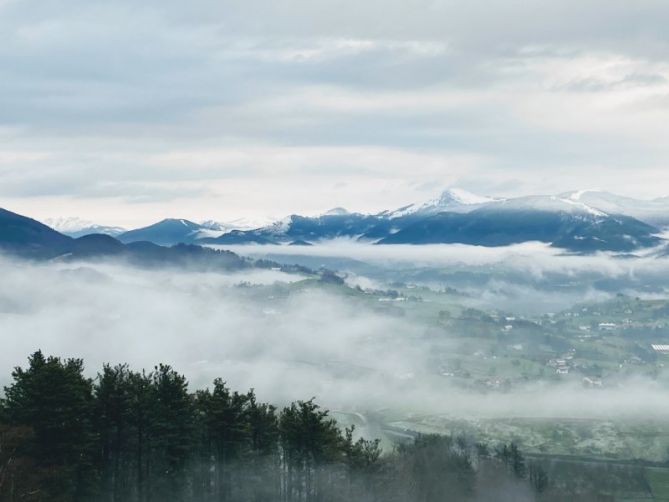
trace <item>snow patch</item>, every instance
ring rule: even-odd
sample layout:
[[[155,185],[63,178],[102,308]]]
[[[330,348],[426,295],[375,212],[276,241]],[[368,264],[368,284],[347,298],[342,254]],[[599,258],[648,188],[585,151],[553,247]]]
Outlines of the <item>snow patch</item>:
[[[324,216],[342,216],[350,214],[345,208],[340,207],[336,207],[336,208],[331,209],[324,213]]]
[[[585,189],[583,190],[576,191],[571,193],[568,198],[573,201],[580,201],[585,194],[592,193],[598,193],[602,191],[598,189]]]

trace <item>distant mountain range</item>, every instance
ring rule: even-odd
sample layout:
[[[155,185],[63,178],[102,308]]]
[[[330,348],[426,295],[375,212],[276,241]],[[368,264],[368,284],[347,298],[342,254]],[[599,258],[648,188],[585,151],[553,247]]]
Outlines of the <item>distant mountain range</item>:
[[[303,245],[338,238],[347,238],[380,244],[421,244],[458,243],[486,246],[500,246],[531,241],[541,241],[572,252],[586,253],[600,251],[628,252],[661,244],[660,227],[669,224],[669,198],[635,204],[629,199],[602,192],[584,191],[552,196],[535,196],[501,199],[478,196],[459,189],[452,189],[445,192],[435,199],[422,204],[414,204],[374,214],[349,213],[340,208],[315,217],[292,215],[271,225],[252,230],[227,232],[218,237],[199,239],[194,242],[220,245],[243,244],[286,244]]]
[[[75,217],[70,218],[51,218],[44,220],[44,223],[53,229],[65,235],[76,238],[92,234],[103,234],[115,237],[125,232],[124,228],[113,226],[98,225],[92,222]]]
[[[0,208],[0,251],[16,257],[32,259],[50,259],[67,260],[101,258],[117,258],[144,266],[156,266],[167,265],[212,270],[222,269],[227,270],[234,270],[256,266],[256,263],[243,258],[229,251],[219,251],[194,245],[182,244],[166,247],[149,242],[134,242],[126,245],[112,236],[101,234],[91,234],[76,238],[67,236],[35,220]]]
[[[115,237],[124,244],[142,241],[164,246],[179,244],[223,245],[244,244],[307,245],[338,238],[345,238],[377,244],[419,244],[458,243],[486,246],[500,246],[531,241],[541,241],[572,252],[586,253],[599,251],[628,252],[660,245],[663,241],[659,236],[662,228],[669,225],[669,197],[646,201],[642,201],[594,190],[579,191],[550,196],[532,196],[503,199],[479,196],[459,189],[452,189],[444,192],[436,199],[374,214],[350,213],[342,208],[336,208],[318,216],[293,215],[270,224],[251,229],[213,222],[198,223],[183,219],[166,219],[149,226],[129,231],[91,225],[74,231],[70,225],[69,235],[80,236],[88,228]]]
[[[644,200],[621,196],[602,191],[594,190],[583,190],[560,195],[561,197],[590,206],[608,214],[620,214],[627,215],[649,224],[660,227],[665,227],[669,226],[669,197],[663,197],[650,200]]]

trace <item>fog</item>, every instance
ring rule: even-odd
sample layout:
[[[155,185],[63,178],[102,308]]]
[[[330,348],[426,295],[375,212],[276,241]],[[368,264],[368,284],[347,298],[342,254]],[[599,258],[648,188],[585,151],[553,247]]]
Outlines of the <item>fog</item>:
[[[249,270],[233,273],[201,273],[173,270],[144,270],[117,263],[68,263],[32,264],[1,259],[0,264],[0,334],[4,341],[0,357],[0,383],[8,384],[12,367],[25,364],[27,355],[38,349],[53,355],[84,358],[89,376],[94,376],[104,362],[128,362],[134,369],[150,369],[159,362],[170,364],[188,377],[192,388],[205,386],[219,375],[234,389],[255,388],[260,398],[279,404],[314,397],[332,409],[364,412],[383,408],[466,417],[644,417],[669,416],[669,401],[662,380],[628,379],[606,389],[587,390],[576,384],[533,382],[504,393],[477,393],[459,389],[440,376],[427,371],[431,351],[430,338],[425,336],[428,327],[317,286],[294,288],[290,294],[275,295],[304,277],[270,270]],[[609,268],[621,274],[635,274],[635,267],[649,267],[651,262],[614,261],[610,258],[551,257],[585,271],[589,265]],[[445,333],[439,341],[441,348],[459,344],[457,335]],[[411,248],[410,252],[437,260],[435,249]],[[491,251],[482,250],[479,256],[467,256],[467,260],[490,260]],[[667,263],[658,262],[658,272],[665,272]],[[398,253],[403,250],[392,248],[387,253]]]
[[[435,289],[454,288],[479,300],[481,306],[513,311],[525,314],[535,314],[561,311],[581,302],[601,301],[620,293],[643,298],[664,298],[669,296],[669,257],[659,257],[659,249],[648,250],[636,256],[619,256],[612,253],[599,253],[591,255],[573,255],[544,243],[532,242],[502,247],[488,247],[457,244],[449,245],[390,245],[382,246],[346,240],[337,240],[311,246],[218,246],[250,257],[267,257],[283,263],[306,265],[316,269],[322,266],[347,272],[349,283],[378,288],[387,287],[397,281],[426,285]]]

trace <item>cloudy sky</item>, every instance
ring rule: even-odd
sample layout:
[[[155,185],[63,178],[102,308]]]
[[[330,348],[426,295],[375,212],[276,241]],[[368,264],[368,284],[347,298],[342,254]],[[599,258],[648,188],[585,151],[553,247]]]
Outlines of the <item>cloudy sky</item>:
[[[459,0],[194,0],[189,2],[110,0],[0,0],[0,206],[39,218],[77,216],[105,224],[140,225],[165,217],[230,220],[239,217],[282,216],[291,212],[317,213],[339,205],[354,210],[378,210],[432,197],[445,187],[458,186],[487,195],[517,195],[596,187],[643,198],[669,194],[669,4],[666,0]]]

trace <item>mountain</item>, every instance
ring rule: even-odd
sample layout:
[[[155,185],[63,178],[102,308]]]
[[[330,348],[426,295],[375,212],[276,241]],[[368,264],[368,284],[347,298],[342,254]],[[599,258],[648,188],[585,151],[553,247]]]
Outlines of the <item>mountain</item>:
[[[20,254],[25,257],[34,258],[49,258],[66,252],[71,248],[72,239],[35,220],[0,208],[0,250],[12,254]]]
[[[200,232],[208,229],[197,223],[184,219],[166,219],[149,226],[125,232],[117,237],[122,242],[127,243],[141,241],[148,241],[163,246],[167,246],[182,243],[193,243],[197,238],[207,237]]]
[[[76,239],[62,234],[39,221],[0,208],[0,251],[16,257],[35,259],[55,259],[67,261],[82,259],[94,259],[114,257],[143,266],[171,266],[195,268],[199,270],[234,270],[255,266],[253,263],[229,251],[221,251],[185,244],[167,247],[148,242],[134,242],[126,245],[112,236],[101,234],[90,234]]]
[[[118,256],[126,253],[126,247],[119,241],[113,237],[105,234],[89,234],[75,239],[71,247],[71,254],[77,258],[92,257],[99,257]]]
[[[370,234],[385,223],[390,224],[390,218],[374,215],[368,215],[337,210],[329,212],[317,217],[308,217],[296,215],[292,215],[267,227],[247,231],[237,230],[226,233],[216,238],[208,238],[197,240],[196,243],[207,244],[287,244],[293,242],[301,242],[305,244],[315,241],[339,238],[349,238],[358,239],[365,235]],[[379,237],[386,235],[390,228],[389,227],[379,233]]]
[[[457,243],[487,246],[500,246],[532,241],[544,242],[574,252],[588,252],[603,251],[626,252],[658,245],[663,241],[655,235],[660,231],[653,226],[626,215],[607,213],[573,197],[555,196],[527,196],[515,198],[490,201],[469,212],[442,212],[408,224],[396,232],[380,240],[378,244],[400,244]]]
[[[660,245],[663,241],[659,236],[662,226],[669,223],[669,198],[641,201],[599,191],[588,190],[555,195],[502,198],[484,197],[453,187],[435,199],[373,214],[350,212],[339,206],[317,216],[303,216],[295,214],[265,226],[237,228],[242,219],[229,224],[210,221],[199,223],[184,219],[166,219],[146,227],[121,233],[117,239],[124,244],[145,241],[162,246],[172,246],[176,244],[221,245],[255,244],[260,245],[306,245],[334,239],[344,239],[381,244],[459,243],[486,246],[499,246],[530,241],[540,241],[574,252],[610,251],[624,253]],[[94,241],[102,245],[101,237]],[[104,234],[109,232],[99,231],[95,234]]]
[[[655,246],[661,243],[661,239],[655,236],[656,228],[627,216],[612,216],[573,208],[563,209],[531,208],[520,206],[483,207],[468,213],[440,213],[415,222],[379,241],[379,244],[414,244],[457,243],[486,246],[501,246],[531,241],[540,241],[574,252],[586,253],[600,251],[630,252],[640,248]]]
[[[145,227],[124,232],[117,236],[122,242],[127,243],[141,241],[148,241],[160,245],[169,246],[181,243],[193,243],[217,238],[225,234],[237,232],[241,228],[248,230],[258,227],[253,225],[252,220],[239,219],[228,222],[221,222],[210,220],[198,223],[185,219],[165,219],[157,223]],[[227,238],[235,240],[232,236]]]
[[[642,200],[621,196],[603,191],[595,190],[582,190],[562,194],[561,197],[588,205],[589,206],[610,214],[622,214],[630,216],[655,226],[665,227],[669,226],[669,197],[665,197],[648,200]]]
[[[374,214],[350,213],[340,207],[316,217],[293,215],[266,227],[247,231],[237,230],[225,233],[219,237],[195,240],[203,244],[289,244],[295,242],[306,244],[340,238],[345,238],[381,244],[400,244],[457,243],[486,246],[500,246],[530,241],[546,242],[573,252],[588,252],[603,251],[626,252],[658,245],[662,242],[658,228],[628,215],[604,211],[570,194],[559,196],[532,196],[502,199],[483,197],[458,189],[450,189],[432,201]]]
[[[98,225],[92,222],[75,217],[70,217],[66,218],[51,218],[44,220],[44,223],[50,227],[65,235],[76,238],[92,234],[103,234],[115,237],[125,232],[124,228],[113,226]]]
[[[495,201],[485,205],[482,209],[499,212],[518,211],[557,213],[571,214],[575,216],[596,217],[606,217],[607,213],[582,202],[558,196],[525,196],[514,198],[506,199]]]
[[[452,188],[445,191],[438,197],[421,204],[412,204],[390,211],[379,212],[379,216],[393,218],[402,217],[410,215],[430,215],[442,212],[468,212],[484,206],[484,205],[501,200],[474,194],[465,190],[457,188]]]
[[[194,242],[205,244],[219,244],[223,245],[242,244],[288,244],[295,242],[306,244],[318,241],[340,238],[358,239],[368,241],[376,241],[386,237],[407,225],[443,211],[468,212],[498,200],[486,197],[482,197],[460,189],[450,189],[441,194],[440,197],[422,204],[413,204],[394,210],[390,210],[375,214],[352,213],[341,207],[334,208],[319,216],[312,217],[293,215],[267,226],[251,230],[238,230],[227,232],[218,237],[201,239]]]

